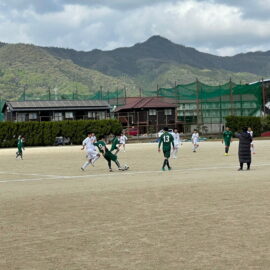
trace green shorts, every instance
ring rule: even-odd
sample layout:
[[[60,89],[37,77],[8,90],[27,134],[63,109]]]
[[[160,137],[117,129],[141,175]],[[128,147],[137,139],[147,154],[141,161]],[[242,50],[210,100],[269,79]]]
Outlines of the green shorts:
[[[109,151],[107,151],[104,156],[104,157],[108,162],[109,160],[116,161],[117,160],[117,156],[113,154]]]
[[[225,146],[228,147],[229,147],[231,142],[230,141],[228,142],[229,141],[224,141]]]
[[[163,148],[163,153],[165,158],[170,158],[171,150],[171,148]]]

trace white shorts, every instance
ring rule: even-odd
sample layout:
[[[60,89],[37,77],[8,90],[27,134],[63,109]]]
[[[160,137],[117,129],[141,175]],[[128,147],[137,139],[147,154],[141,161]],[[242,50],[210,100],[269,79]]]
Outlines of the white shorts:
[[[90,160],[90,159],[94,159],[98,154],[98,152],[94,150],[88,150],[87,153],[86,157]]]
[[[178,148],[180,148],[180,144],[174,144],[174,148],[180,149]]]
[[[197,145],[198,144],[198,140],[194,140],[192,143]]]

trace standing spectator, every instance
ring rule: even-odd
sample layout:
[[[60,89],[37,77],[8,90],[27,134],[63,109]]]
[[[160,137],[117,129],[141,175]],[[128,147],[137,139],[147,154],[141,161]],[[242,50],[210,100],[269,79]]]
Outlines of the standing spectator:
[[[238,151],[240,167],[238,170],[238,171],[242,171],[243,169],[243,164],[246,163],[247,163],[247,170],[250,170],[251,160],[251,152],[250,148],[251,146],[252,138],[248,132],[248,128],[246,126],[241,133],[236,134],[236,135],[239,139],[239,151]]]

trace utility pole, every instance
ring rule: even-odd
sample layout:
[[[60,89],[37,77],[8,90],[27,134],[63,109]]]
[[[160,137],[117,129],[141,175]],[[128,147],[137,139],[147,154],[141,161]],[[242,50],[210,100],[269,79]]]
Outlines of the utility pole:
[[[103,100],[103,88],[101,84],[100,89],[100,99]]]

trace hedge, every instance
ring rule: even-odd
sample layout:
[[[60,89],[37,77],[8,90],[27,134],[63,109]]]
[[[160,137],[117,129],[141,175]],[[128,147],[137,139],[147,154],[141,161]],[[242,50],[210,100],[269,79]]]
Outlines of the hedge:
[[[251,127],[254,133],[254,136],[260,136],[260,135],[262,131],[262,119],[261,117],[247,116],[228,116],[225,118],[226,122],[226,126],[227,126],[231,129],[232,133],[241,131],[243,127]]]
[[[0,123],[0,147],[12,147],[16,146],[16,142],[19,135],[25,136],[27,146],[46,146],[53,145],[55,141],[55,137],[59,136],[70,137],[72,144],[81,144],[82,140],[86,137],[88,131],[94,132],[97,137],[101,135],[106,135],[122,132],[122,127],[119,121],[111,119],[109,120],[86,120],[68,121],[46,122],[22,122],[18,123],[12,122],[4,122]]]

